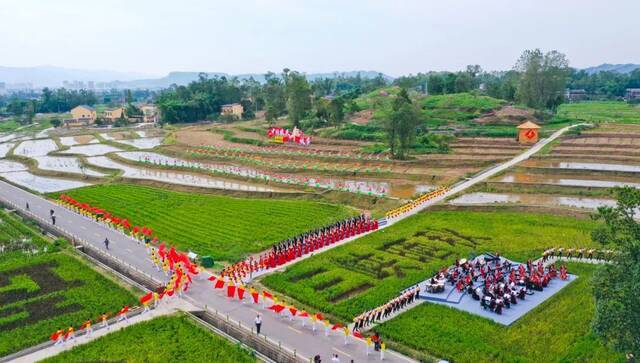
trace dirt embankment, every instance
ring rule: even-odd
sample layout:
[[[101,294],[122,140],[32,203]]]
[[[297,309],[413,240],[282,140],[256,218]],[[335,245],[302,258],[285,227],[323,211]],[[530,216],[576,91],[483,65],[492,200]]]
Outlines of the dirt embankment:
[[[476,123],[482,125],[518,125],[525,121],[531,121],[537,123],[543,123],[535,114],[534,110],[512,106],[505,106],[499,109],[491,111],[473,120]]]

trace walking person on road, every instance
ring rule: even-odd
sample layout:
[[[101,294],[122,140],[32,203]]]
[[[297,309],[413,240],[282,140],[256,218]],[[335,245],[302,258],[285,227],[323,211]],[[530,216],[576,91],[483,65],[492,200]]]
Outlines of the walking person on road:
[[[26,203],[26,210],[29,211],[30,209],[29,203],[27,201]]]
[[[258,314],[255,319],[255,323],[257,334],[259,335],[261,330],[262,320],[260,314]]]
[[[51,215],[52,225],[55,225],[56,223],[56,218],[55,214],[52,213]]]
[[[109,250],[109,242],[108,238],[105,238],[104,243],[106,249]]]

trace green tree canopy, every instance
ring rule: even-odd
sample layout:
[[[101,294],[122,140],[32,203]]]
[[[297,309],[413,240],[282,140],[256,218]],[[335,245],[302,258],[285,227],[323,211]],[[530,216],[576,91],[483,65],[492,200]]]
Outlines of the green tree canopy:
[[[597,271],[593,281],[594,293],[596,300],[596,311],[593,323],[593,331],[611,345],[622,352],[632,352],[636,355],[640,353],[640,225],[634,218],[640,207],[640,190],[632,187],[616,188],[617,200],[617,207],[599,207],[596,218],[605,221],[603,225],[592,232],[593,239],[616,250],[617,254],[612,264],[604,265]]]
[[[563,100],[564,91],[567,83],[569,72],[568,61],[565,55],[556,51],[552,51],[544,53],[539,49],[533,50],[525,50],[517,62],[514,69],[520,73],[520,77],[516,94],[518,101],[532,108],[556,110]]]

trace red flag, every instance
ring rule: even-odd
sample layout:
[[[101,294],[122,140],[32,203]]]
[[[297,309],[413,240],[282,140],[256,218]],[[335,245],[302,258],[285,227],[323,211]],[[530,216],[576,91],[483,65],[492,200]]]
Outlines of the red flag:
[[[125,305],[119,312],[118,314],[121,315],[129,311],[129,306],[127,305]]]
[[[273,305],[267,309],[271,310],[275,311],[273,312],[279,313],[286,308],[282,305],[278,304],[274,305]]]
[[[317,320],[324,320],[324,318],[322,314],[320,313],[316,313],[315,316]]]
[[[291,306],[289,309],[290,312],[292,316],[296,316],[297,310],[295,307]]]
[[[208,280],[211,281],[215,281],[216,279],[217,278],[213,275],[209,277]]]
[[[308,312],[304,311],[303,311],[298,315],[301,317],[309,317],[309,316]]]
[[[240,287],[237,288],[238,296],[239,300],[242,300],[245,292],[245,289]]]
[[[273,295],[266,291],[263,291],[262,293],[264,298],[266,298],[273,299]]]
[[[233,298],[235,294],[236,289],[235,285],[231,284],[230,283],[227,287],[227,295],[229,298]]]
[[[332,326],[332,330],[336,330],[342,328],[343,326],[341,325],[343,324],[337,323]]]
[[[59,339],[59,338],[64,332],[63,330],[59,330],[55,332],[50,336],[50,340],[55,341]]]
[[[165,293],[171,297],[172,295],[173,297],[174,292],[173,290],[169,290]]]
[[[223,280],[219,279],[216,282],[216,284],[214,286],[215,289],[219,289],[223,288],[225,283],[224,282]]]
[[[357,338],[362,339],[363,337],[361,333],[359,331],[355,330],[354,332],[353,330],[353,336]]]
[[[139,300],[141,304],[144,304],[152,299],[153,295],[152,292],[148,292],[148,293],[142,296]]]
[[[250,295],[252,295],[254,303],[258,303],[259,296],[258,292],[254,292]]]

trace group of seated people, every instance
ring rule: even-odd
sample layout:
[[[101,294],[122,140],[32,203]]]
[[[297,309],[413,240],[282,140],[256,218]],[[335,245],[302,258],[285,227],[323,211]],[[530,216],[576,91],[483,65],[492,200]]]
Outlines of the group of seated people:
[[[553,278],[559,277],[565,281],[569,276],[565,265],[558,270],[555,263],[545,267],[541,260],[536,265],[530,260],[525,264],[514,265],[508,260],[500,258],[499,254],[479,257],[471,261],[457,259],[455,265],[441,270],[427,282],[427,291],[434,293],[443,292],[445,283],[449,283],[460,293],[469,293],[473,299],[480,301],[482,307],[501,315],[503,308],[509,308],[535,291],[542,291]]]
[[[555,247],[547,248],[543,253],[542,257],[542,261],[545,262],[554,257],[565,257],[570,258],[585,259],[585,258],[590,260],[594,259],[601,260],[610,260],[614,257],[615,251],[613,250],[606,250],[591,248],[573,248]]]

